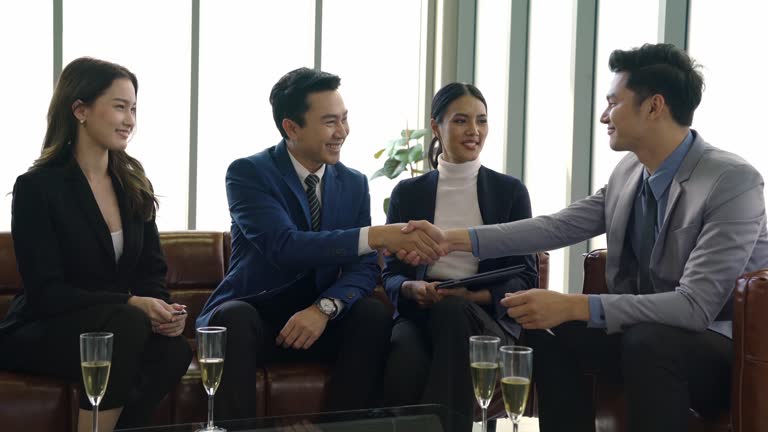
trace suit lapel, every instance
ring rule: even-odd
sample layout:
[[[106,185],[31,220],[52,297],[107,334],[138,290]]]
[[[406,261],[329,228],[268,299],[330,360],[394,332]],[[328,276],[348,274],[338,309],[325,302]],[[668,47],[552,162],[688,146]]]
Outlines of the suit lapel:
[[[664,247],[669,226],[670,217],[675,209],[682,191],[684,187],[684,183],[687,182],[691,175],[693,170],[697,165],[703,154],[705,149],[705,144],[695,131],[691,131],[694,135],[694,140],[682,162],[670,185],[669,193],[663,223],[659,231],[658,237],[651,255],[651,265],[652,267],[658,254]]]
[[[126,194],[122,186],[114,175],[111,175],[113,185],[117,198],[120,212],[123,235],[123,251],[121,257],[118,262],[118,268],[121,269],[134,258],[138,250],[137,242],[138,242],[137,234],[141,234],[140,230],[129,213],[127,198]]]
[[[619,269],[619,264],[624,259],[623,255],[624,251],[623,247],[630,217],[633,208],[636,189],[642,176],[644,166],[638,162],[636,166],[630,171],[620,193],[616,207],[611,223],[609,236],[610,240],[609,248],[612,249],[622,250],[621,254],[608,254],[609,268]]]
[[[308,202],[306,196],[306,191],[300,183],[298,176],[294,168],[290,158],[285,140],[283,140],[275,147],[275,162],[279,171],[280,171],[284,180],[300,204],[308,227],[311,227],[311,222]]]
[[[410,219],[415,220],[426,220],[434,224],[436,205],[436,196],[439,179],[439,171],[434,170],[424,175],[424,181],[419,185],[422,187],[416,188],[415,193],[410,199],[413,199],[413,207],[416,211],[412,214]],[[417,281],[426,279],[427,265],[420,265],[417,270]]]
[[[69,181],[71,190],[77,201],[88,223],[87,225],[93,230],[99,242],[106,252],[111,258],[111,262],[115,263],[115,255],[110,233],[105,221],[102,215],[92,191],[85,176],[74,158],[68,167],[67,177]]]
[[[496,224],[504,222],[499,206],[503,204],[499,200],[495,200],[492,192],[493,188],[492,181],[490,177],[488,169],[481,165],[479,170],[477,184],[478,203],[482,220],[484,225],[491,224]]]

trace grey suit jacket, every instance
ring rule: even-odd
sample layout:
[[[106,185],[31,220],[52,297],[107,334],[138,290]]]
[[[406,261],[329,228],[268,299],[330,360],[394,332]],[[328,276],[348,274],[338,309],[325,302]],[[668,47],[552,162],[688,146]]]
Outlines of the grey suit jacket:
[[[505,224],[476,227],[480,260],[506,255],[518,255],[561,248],[606,233],[608,249],[606,277],[609,294],[601,295],[608,332],[613,333],[638,323],[655,322],[697,331],[709,328],[730,337],[732,316],[731,299],[736,278],[742,273],[768,267],[768,241],[762,177],[752,166],[740,157],[709,145],[693,130],[694,140],[670,186],[667,208],[651,257],[650,272],[654,287],[654,294],[634,295],[637,277],[637,263],[626,234],[634,199],[642,174],[643,166],[632,152],[626,155],[614,169],[607,185],[591,196],[574,203],[558,213]]]

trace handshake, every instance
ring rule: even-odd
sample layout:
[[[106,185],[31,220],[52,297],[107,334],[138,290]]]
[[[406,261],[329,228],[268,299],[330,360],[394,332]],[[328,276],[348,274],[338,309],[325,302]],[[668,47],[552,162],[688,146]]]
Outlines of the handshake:
[[[368,234],[369,246],[373,249],[382,249],[386,255],[395,255],[401,260],[411,265],[432,264],[441,257],[453,251],[460,250],[471,251],[471,246],[468,229],[461,229],[443,230],[424,220],[410,221],[406,224],[402,223],[370,227]]]

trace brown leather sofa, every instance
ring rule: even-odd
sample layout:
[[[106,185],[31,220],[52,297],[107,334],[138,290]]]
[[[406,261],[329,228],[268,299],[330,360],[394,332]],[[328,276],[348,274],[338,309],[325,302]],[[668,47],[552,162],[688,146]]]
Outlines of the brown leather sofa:
[[[722,390],[732,394],[730,412],[723,412],[715,419],[704,419],[691,409],[689,432],[768,432],[768,328],[762,320],[762,315],[768,313],[768,268],[758,271],[742,275],[736,282],[734,294],[734,368],[731,388]],[[626,415],[621,386],[616,377],[596,371],[593,375],[596,432],[620,432],[626,430]],[[588,294],[607,293],[605,277],[606,249],[599,249],[586,254],[584,265],[584,278],[583,293]]]
[[[193,231],[161,233],[161,242],[168,262],[167,287],[174,301],[186,305],[189,314],[184,334],[194,348],[194,322],[211,292],[223,278],[228,267],[231,251],[229,233]],[[5,431],[75,431],[78,403],[78,384],[50,378],[18,374],[0,371],[0,424]],[[258,375],[255,384],[258,394],[258,415],[276,416],[321,411],[327,392],[329,377],[329,366],[322,364],[282,364],[265,366]],[[155,412],[154,424],[186,423],[205,420],[207,399],[202,388],[198,363],[195,358],[176,390],[167,396]],[[4,316],[13,297],[22,285],[17,271],[11,236],[7,233],[0,233],[0,316]],[[548,254],[538,255],[539,286],[546,288],[548,284]],[[383,301],[389,302],[380,287],[374,294]]]

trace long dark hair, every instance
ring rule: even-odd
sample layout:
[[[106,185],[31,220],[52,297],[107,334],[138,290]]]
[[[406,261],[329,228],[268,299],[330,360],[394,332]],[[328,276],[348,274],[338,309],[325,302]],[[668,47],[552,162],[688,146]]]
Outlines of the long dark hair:
[[[471,84],[454,82],[446,85],[437,92],[433,98],[431,105],[431,118],[440,124],[444,115],[451,103],[462,96],[469,95],[474,97],[481,101],[487,110],[487,104],[483,95],[478,88]],[[443,145],[435,135],[430,144],[428,150],[428,159],[433,169],[438,167],[438,156],[443,152]]]
[[[78,123],[72,108],[73,104],[80,99],[85,105],[90,105],[110,87],[116,79],[129,79],[133,84],[135,91],[138,92],[138,84],[136,76],[125,67],[109,62],[83,56],[71,62],[64,69],[59,78],[51,100],[47,116],[47,128],[40,156],[29,170],[47,166],[60,165],[73,161],[73,147],[77,140]],[[108,171],[115,177],[126,194],[130,214],[139,216],[144,220],[149,220],[154,217],[159,204],[152,187],[140,162],[130,156],[124,151],[115,151],[109,150]]]

